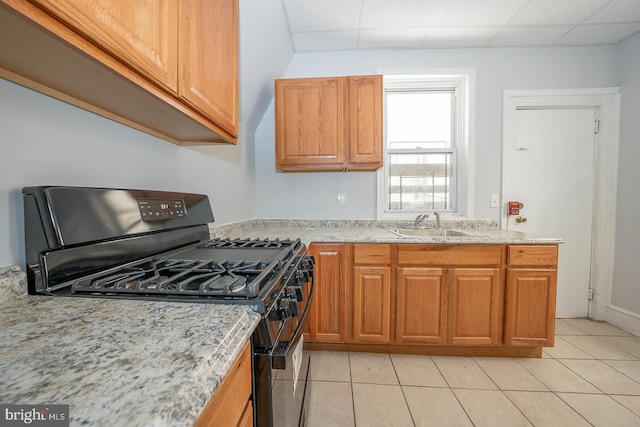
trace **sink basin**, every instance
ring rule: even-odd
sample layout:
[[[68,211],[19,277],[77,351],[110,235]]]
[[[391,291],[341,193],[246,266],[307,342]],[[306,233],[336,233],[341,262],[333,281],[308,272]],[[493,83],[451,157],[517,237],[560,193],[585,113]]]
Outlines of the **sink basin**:
[[[456,237],[454,236],[463,237],[467,237],[474,236],[474,234],[470,232],[452,229],[423,228],[399,228],[389,230],[400,237]]]

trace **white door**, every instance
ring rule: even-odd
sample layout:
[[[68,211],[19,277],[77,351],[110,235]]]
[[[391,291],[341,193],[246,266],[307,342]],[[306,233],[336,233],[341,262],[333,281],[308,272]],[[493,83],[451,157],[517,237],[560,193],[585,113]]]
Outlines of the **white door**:
[[[526,218],[526,222],[516,222],[517,216],[508,217],[508,229],[562,238],[564,242],[559,248],[557,307],[556,313],[560,317],[588,317],[589,302],[588,295],[590,276],[594,197],[594,125],[596,110],[592,108],[576,109],[525,109],[516,111],[515,151],[513,155],[509,200],[522,202],[524,206],[519,213],[522,219]]]

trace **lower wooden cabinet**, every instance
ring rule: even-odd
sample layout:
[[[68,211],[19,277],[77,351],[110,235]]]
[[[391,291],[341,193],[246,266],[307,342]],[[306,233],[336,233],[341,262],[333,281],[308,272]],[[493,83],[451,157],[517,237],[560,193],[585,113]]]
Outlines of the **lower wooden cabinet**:
[[[398,269],[396,284],[396,313],[395,342],[401,344],[445,344],[447,337],[447,279],[446,270],[441,268],[419,268],[407,267]]]
[[[345,291],[347,272],[347,254],[348,245],[342,244],[311,244],[309,248],[309,254],[315,258],[315,287],[308,322],[308,334],[305,338],[306,341],[339,342],[344,342],[346,338],[346,295]]]
[[[507,249],[507,266],[504,341],[505,345],[519,345],[554,346],[557,279],[558,245],[509,245]]]
[[[381,343],[389,343],[391,335],[391,276],[389,267],[355,266],[353,272],[353,341],[358,342]]]
[[[253,425],[253,409],[251,401],[252,387],[252,368],[251,345],[248,341],[240,355],[223,380],[196,422],[195,427],[244,427]]]
[[[478,345],[494,345],[499,343],[501,322],[499,317],[500,313],[500,268],[455,268],[450,270],[451,274],[449,285],[448,307],[450,311],[449,316],[449,324],[447,330],[447,342],[451,344]]]
[[[335,344],[351,349],[372,349],[383,352],[387,345],[395,351],[435,351],[439,354],[455,354],[474,355],[474,347],[483,349],[481,355],[516,355],[522,357],[541,357],[541,347],[554,345],[557,245],[452,245],[388,244],[384,243],[326,244],[310,245],[310,253],[316,257],[316,288],[309,325],[308,342]]]
[[[508,269],[506,285],[506,302],[504,343],[508,345],[530,345],[553,346],[555,333],[555,317],[557,273],[555,269]]]

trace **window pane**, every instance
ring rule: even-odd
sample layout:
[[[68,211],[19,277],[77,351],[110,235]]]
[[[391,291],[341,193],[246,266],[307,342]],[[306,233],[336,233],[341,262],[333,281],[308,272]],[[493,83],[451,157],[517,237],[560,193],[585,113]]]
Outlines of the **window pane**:
[[[389,154],[388,169],[388,209],[392,211],[405,211],[409,212],[416,211],[449,210],[453,208],[451,204],[451,196],[453,171],[451,153],[431,153],[427,154]]]
[[[452,113],[453,91],[425,91],[423,92],[387,92],[386,103],[387,118],[386,116],[387,147],[391,149],[440,148],[452,148]]]

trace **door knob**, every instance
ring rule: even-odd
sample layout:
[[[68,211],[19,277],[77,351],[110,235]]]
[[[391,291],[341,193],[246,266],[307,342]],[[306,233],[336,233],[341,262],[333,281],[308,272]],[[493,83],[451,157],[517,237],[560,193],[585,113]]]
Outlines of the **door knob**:
[[[523,223],[527,222],[527,218],[525,217],[517,216],[515,219],[516,223]]]

